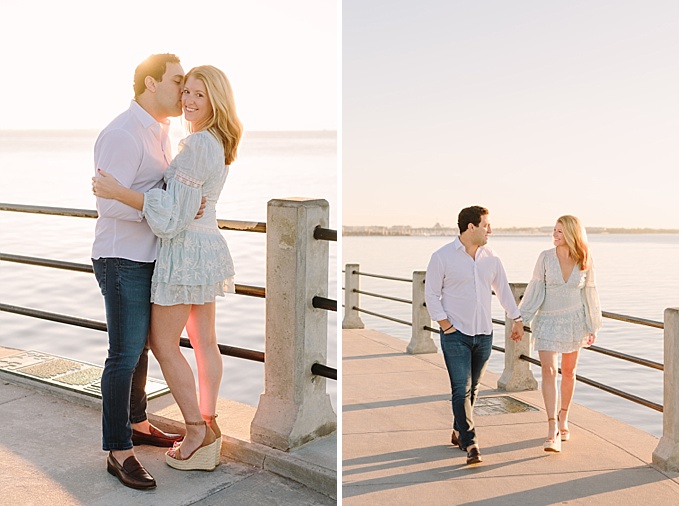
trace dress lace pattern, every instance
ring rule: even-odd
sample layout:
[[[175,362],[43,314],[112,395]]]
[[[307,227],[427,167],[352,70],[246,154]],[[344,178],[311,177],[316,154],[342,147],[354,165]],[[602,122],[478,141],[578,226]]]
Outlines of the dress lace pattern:
[[[593,265],[586,271],[581,271],[580,266],[576,265],[567,280],[564,280],[555,249],[550,249],[540,254],[531,280],[527,288],[520,306],[521,313],[526,324],[531,324],[534,349],[564,353],[569,353],[577,350],[585,344],[588,334],[597,332],[601,326],[601,313],[598,295],[596,289]]]
[[[201,304],[214,301],[215,297],[235,292],[233,262],[226,242],[218,228],[215,207],[227,176],[229,167],[224,165],[224,152],[222,146],[210,133],[202,131],[191,135],[180,143],[180,151],[165,172],[166,190],[151,190],[145,194],[143,213],[154,233],[160,237],[160,247],[151,286],[151,302],[166,306],[180,304]],[[196,221],[195,217],[200,205],[202,196],[208,197],[203,216]]]

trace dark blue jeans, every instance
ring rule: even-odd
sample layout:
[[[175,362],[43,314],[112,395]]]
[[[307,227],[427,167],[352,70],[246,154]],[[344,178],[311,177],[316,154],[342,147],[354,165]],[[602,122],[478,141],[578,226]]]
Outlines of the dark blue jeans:
[[[131,423],[138,423],[147,419],[146,411],[147,403],[145,388],[148,366],[148,348],[147,339],[149,330],[151,309],[150,298],[151,279],[155,263],[138,262],[120,258],[100,258],[92,261],[96,278],[105,300],[106,315],[109,343],[108,353],[101,380],[102,404],[103,409],[102,418],[102,446],[105,451],[132,449],[133,445],[131,439],[132,432]]]
[[[477,442],[473,417],[473,408],[477,395],[480,379],[485,371],[492,349],[492,334],[471,336],[466,335],[459,331],[445,335],[440,329],[441,347],[450,379],[452,394],[452,408],[454,419],[454,429],[458,431],[461,448],[465,448]]]

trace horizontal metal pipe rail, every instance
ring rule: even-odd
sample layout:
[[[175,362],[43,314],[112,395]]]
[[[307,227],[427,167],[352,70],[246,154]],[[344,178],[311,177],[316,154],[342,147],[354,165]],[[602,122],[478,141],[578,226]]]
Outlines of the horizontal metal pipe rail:
[[[609,386],[576,374],[576,380],[615,395],[658,411],[663,412],[662,405]],[[664,364],[596,346],[591,346],[584,349],[654,369],[664,371]],[[602,311],[603,317],[629,323],[660,329],[664,329],[664,323],[657,321],[615,313]],[[392,317],[356,307],[351,309],[370,315],[412,327],[412,323]],[[354,290],[355,293],[393,301],[413,304],[410,300],[359,290]],[[353,270],[352,274],[381,279],[412,282],[412,279],[400,278],[361,272]],[[522,354],[519,358],[541,367],[540,361]],[[424,325],[425,330],[438,334],[440,330]],[[505,326],[505,321],[493,318],[492,323]],[[504,348],[493,345],[491,349],[505,353]],[[524,331],[531,332],[531,327],[524,326]]]
[[[28,213],[61,216],[74,217],[97,218],[98,214],[96,210],[88,210],[84,209],[55,207],[0,203],[0,211],[4,211]],[[242,221],[217,219],[219,229],[228,230],[263,233],[266,233],[266,223],[260,222],[250,222]]]
[[[412,304],[412,301],[410,300],[394,297],[385,295],[377,294],[365,291],[359,290],[354,290],[355,293],[357,293],[377,298],[399,302]]]
[[[0,311],[47,320],[100,331],[107,331],[107,326],[105,322],[87,319],[29,308],[0,303]],[[264,352],[220,344],[218,344],[221,355],[228,356],[265,363],[265,356]],[[337,379],[337,369],[321,364],[315,363],[312,367],[312,374],[335,380]],[[189,348],[193,348],[188,338],[180,337],[180,346]]]
[[[313,237],[318,240],[337,241],[337,231],[332,229],[322,228],[324,227],[317,226],[314,230]]]
[[[7,261],[29,265],[48,267],[93,274],[93,267],[88,264],[83,264],[43,258],[18,255],[9,254],[0,252],[0,261]],[[265,288],[249,285],[235,284],[236,294],[261,298],[265,298]]]

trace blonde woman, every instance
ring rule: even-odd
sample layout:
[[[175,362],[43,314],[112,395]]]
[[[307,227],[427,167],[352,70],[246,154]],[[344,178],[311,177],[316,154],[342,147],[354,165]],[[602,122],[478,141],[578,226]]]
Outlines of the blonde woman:
[[[527,325],[531,325],[534,347],[539,352],[542,374],[542,393],[548,420],[548,436],[543,446],[545,451],[561,452],[561,441],[569,441],[568,416],[575,385],[575,374],[580,348],[593,345],[602,320],[592,260],[585,230],[577,217],[566,215],[558,219],[553,231],[553,241],[555,248],[542,252],[539,256],[530,282],[520,305],[521,314]],[[561,368],[562,372],[560,406],[557,391],[558,353],[562,353]]]
[[[98,197],[115,199],[141,211],[154,233],[161,238],[160,249],[152,280],[150,346],[185,420],[186,434],[183,441],[167,452],[165,461],[172,467],[183,470],[213,470],[219,463],[221,433],[216,422],[216,405],[222,373],[222,363],[215,332],[215,296],[234,291],[234,268],[228,247],[218,228],[215,208],[242,135],[242,125],[237,116],[231,86],[226,76],[217,67],[199,66],[187,72],[182,93],[182,108],[190,135],[180,143],[180,151],[165,173],[166,190],[156,189],[141,193],[125,188],[103,171],[93,181],[94,192]],[[198,401],[193,373],[179,346],[180,335],[185,326],[196,356],[200,397]],[[202,218],[194,220],[203,196],[207,198]]]

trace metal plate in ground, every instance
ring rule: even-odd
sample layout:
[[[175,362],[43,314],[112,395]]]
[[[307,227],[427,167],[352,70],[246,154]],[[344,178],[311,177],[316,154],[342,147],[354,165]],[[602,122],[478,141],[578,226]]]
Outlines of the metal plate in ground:
[[[35,351],[23,351],[0,348],[0,370],[11,374],[59,388],[92,397],[101,398],[101,375],[104,369],[99,366]],[[146,391],[148,400],[169,393],[169,389],[164,381],[152,378],[147,378]]]
[[[538,409],[514,398],[507,396],[494,396],[492,397],[479,397],[476,401],[474,407],[474,415],[478,416],[495,415],[517,413],[531,411],[539,411]]]

